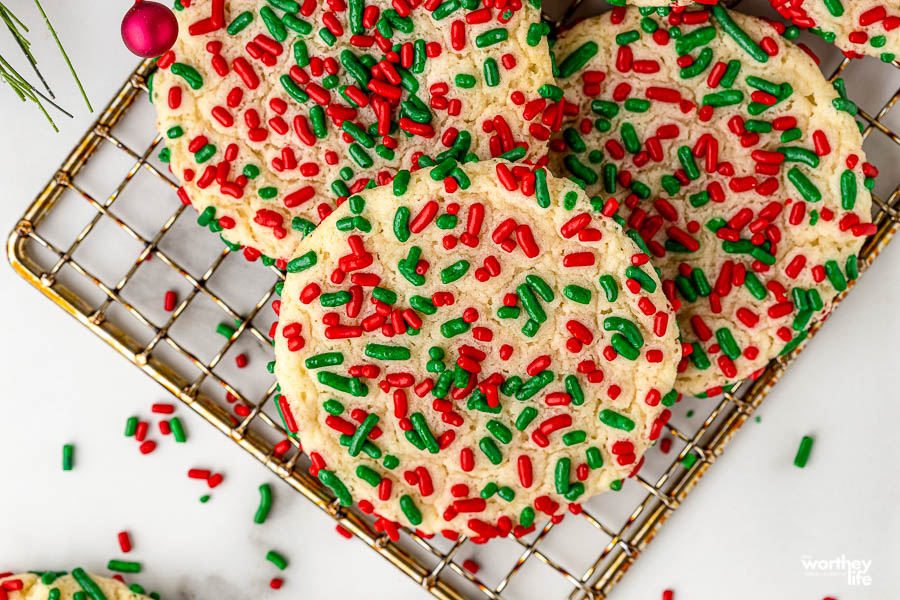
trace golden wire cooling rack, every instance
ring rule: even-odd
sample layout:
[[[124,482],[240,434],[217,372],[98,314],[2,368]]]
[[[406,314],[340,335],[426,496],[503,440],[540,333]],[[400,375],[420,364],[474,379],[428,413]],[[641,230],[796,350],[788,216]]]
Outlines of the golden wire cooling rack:
[[[8,259],[20,275],[361,540],[436,597],[444,599],[533,597],[535,580],[561,598],[605,598],[745,422],[803,347],[773,361],[756,381],[745,381],[720,397],[695,402],[699,416],[690,420],[673,418],[665,431],[672,444],[668,453],[653,449],[639,475],[624,482],[623,489],[588,500],[582,512],[554,525],[550,523],[520,540],[499,540],[477,550],[482,569],[475,575],[462,568],[462,558],[472,552],[471,542],[427,539],[405,530],[396,544],[373,529],[371,519],[355,510],[343,509],[307,470],[308,461],[282,426],[273,399],[275,380],[262,368],[273,356],[267,327],[275,318],[270,306],[279,272],[250,264],[192,223],[195,215],[174,194],[178,185],[158,156],[163,139],[154,131],[155,116],[146,96],[154,65],[149,60],[139,66],[15,226],[8,240]],[[872,216],[878,228],[859,255],[860,271],[865,271],[900,226],[900,139],[890,124],[900,125],[900,109],[890,114],[900,96],[900,65],[868,60],[851,62],[823,46],[816,48],[831,56],[821,64],[831,80],[842,76],[858,104],[870,161],[881,167]],[[173,311],[163,310],[163,294],[174,290],[179,298]],[[740,8],[759,14],[765,1],[744,0]],[[233,358],[239,353],[249,357],[252,368],[236,369]],[[279,455],[274,445],[288,438],[291,449]],[[584,11],[578,0],[565,14]]]

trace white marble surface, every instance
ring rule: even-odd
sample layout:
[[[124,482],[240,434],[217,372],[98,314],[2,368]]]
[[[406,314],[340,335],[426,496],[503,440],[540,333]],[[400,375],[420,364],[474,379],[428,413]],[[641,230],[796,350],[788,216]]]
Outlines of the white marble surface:
[[[126,416],[149,413],[149,404],[167,399],[164,391],[18,278],[7,265],[0,265],[0,307],[5,315],[0,356],[0,570],[65,569],[78,564],[102,573],[109,558],[119,556],[115,533],[130,530],[136,548],[130,556],[146,566],[138,580],[169,598],[302,598],[314,600],[343,596],[378,599],[423,598],[427,596],[357,541],[347,541],[334,534],[332,522],[270,475],[268,471],[185,408],[178,411],[190,434],[190,443],[177,447],[169,441],[147,458],[120,434]],[[761,408],[762,422],[747,425],[619,586],[613,599],[656,599],[669,586],[679,599],[748,598],[900,598],[900,582],[895,569],[900,559],[896,425],[900,419],[900,400],[894,384],[900,347],[900,244],[888,249]],[[0,86],[0,183],[0,226],[7,231],[91,121],[29,2],[11,3],[35,30],[35,46],[44,71],[64,105],[78,114],[55,135],[35,110],[21,104],[6,87]],[[118,23],[129,2],[44,0],[96,106],[102,107],[135,63],[118,41]],[[800,560],[807,555],[817,559],[849,558],[870,561],[871,586],[850,588],[842,577],[806,575]],[[206,506],[197,501],[205,486],[184,476],[186,469],[204,465],[227,475]],[[263,526],[252,523],[258,484],[273,482],[277,498],[269,521]],[[800,471],[791,465],[799,438],[807,433],[817,438],[808,467]],[[62,473],[59,448],[67,441],[76,445],[76,469]],[[263,557],[273,547],[291,559],[289,569],[279,574]],[[275,574],[285,577],[285,587],[274,593],[266,585]],[[9,57],[17,51],[0,31],[0,51]],[[882,170],[897,167],[888,160],[879,164]],[[544,598],[537,587],[529,597]],[[487,563],[485,548],[476,558]]]

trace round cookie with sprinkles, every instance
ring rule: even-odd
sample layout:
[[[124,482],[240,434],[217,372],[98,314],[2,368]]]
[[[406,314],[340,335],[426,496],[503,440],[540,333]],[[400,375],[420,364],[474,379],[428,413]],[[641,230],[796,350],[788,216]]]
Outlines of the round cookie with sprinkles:
[[[276,335],[276,371],[283,395],[277,400],[288,430],[297,433],[312,462],[312,471],[346,506],[354,502],[379,516],[378,526],[396,532],[396,523],[452,538],[461,533],[479,540],[531,531],[536,518],[561,519],[567,508],[613,486],[639,469],[645,449],[658,438],[677,394],[671,391],[681,350],[674,315],[648,258],[612,219],[584,208],[588,201],[576,184],[550,176],[546,171],[491,160],[460,165],[450,160],[407,177],[402,171],[391,185],[353,196],[301,246],[300,256],[289,264]],[[459,185],[447,191],[448,176]]]
[[[805,338],[809,325],[827,315],[833,298],[857,276],[857,254],[866,236],[874,232],[870,209],[874,167],[866,162],[853,103],[844,97],[842,85],[829,86],[805,52],[780,37],[768,22],[715,7],[708,11],[672,12],[665,18],[621,8],[581,23],[562,35],[554,47],[567,118],[551,145],[551,162],[560,172],[584,182],[595,203],[639,233],[661,274],[664,292],[676,308],[683,341],[689,351],[679,368],[678,391],[718,393],[720,387],[754,374],[776,355],[789,351]]]
[[[900,4],[893,0],[769,0],[770,4],[780,15],[799,27],[808,28],[811,32],[836,45],[848,56],[852,58],[867,55],[875,56],[886,62],[893,62],[900,51]]]
[[[57,572],[10,574],[0,575],[0,597],[11,600],[149,600],[148,597],[130,588],[120,581],[89,574],[81,568],[76,568],[71,573]],[[138,585],[133,588],[140,589]]]
[[[550,29],[540,21],[540,0],[229,0],[176,0],[180,34],[174,48],[159,58],[151,94],[167,146],[162,155],[183,184],[178,195],[200,212],[199,223],[219,233],[232,249],[243,247],[246,258],[290,259],[297,244],[346,197],[370,186],[388,183],[396,171],[432,165],[450,156],[461,160],[468,156],[537,160],[545,157],[550,128],[525,107],[557,97],[545,35]]]

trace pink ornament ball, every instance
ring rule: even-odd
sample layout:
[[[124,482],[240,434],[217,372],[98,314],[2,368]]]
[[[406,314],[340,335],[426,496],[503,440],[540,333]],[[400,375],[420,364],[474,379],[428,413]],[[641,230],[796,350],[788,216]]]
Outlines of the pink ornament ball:
[[[169,50],[175,43],[178,33],[178,23],[172,11],[163,4],[149,0],[139,0],[126,12],[121,25],[121,36],[127,48],[136,55],[147,58],[157,57]]]

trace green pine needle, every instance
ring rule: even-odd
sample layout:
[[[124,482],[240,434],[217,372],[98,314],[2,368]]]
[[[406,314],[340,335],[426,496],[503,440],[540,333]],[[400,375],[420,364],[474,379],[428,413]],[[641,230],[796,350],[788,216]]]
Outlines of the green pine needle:
[[[41,101],[41,97],[46,98],[18,73],[4,57],[0,54],[0,79],[6,82],[18,97],[24,102],[34,102],[57,132],[57,127]],[[30,49],[31,43],[25,36],[30,30],[0,1],[0,22],[6,26],[20,47],[25,56],[40,78],[40,73],[36,68],[36,61]],[[90,112],[94,112],[92,107],[82,84],[72,64],[39,0],[34,0],[66,63],[73,77]]]
[[[59,39],[55,30],[49,20],[43,8],[38,0],[34,0],[47,26],[54,38],[61,53],[64,58],[75,81],[88,108],[89,112],[93,112],[93,109],[82,84],[66,52]]]

